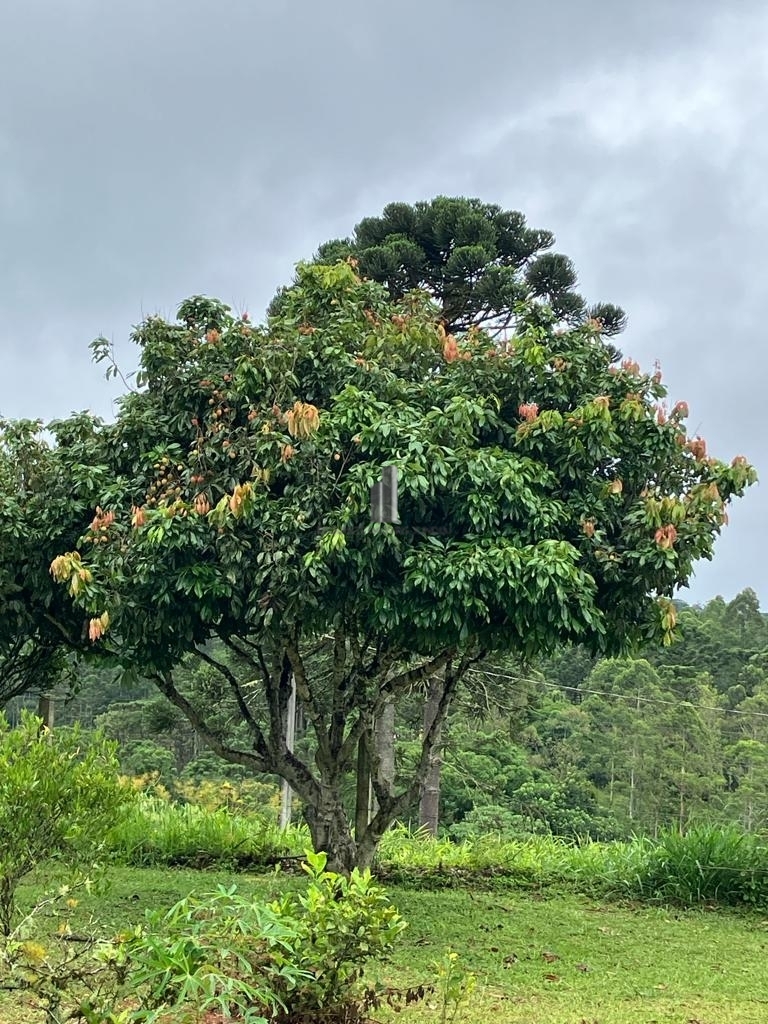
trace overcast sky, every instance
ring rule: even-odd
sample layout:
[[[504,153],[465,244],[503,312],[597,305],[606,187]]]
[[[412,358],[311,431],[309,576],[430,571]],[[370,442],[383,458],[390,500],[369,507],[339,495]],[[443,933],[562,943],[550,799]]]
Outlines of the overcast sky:
[[[768,10],[760,2],[689,0],[606,3],[599,0],[387,0],[273,3],[242,0],[7,0],[0,7],[0,308],[0,415],[52,418],[86,407],[109,418],[114,389],[90,363],[88,343],[101,332],[114,339],[123,364],[132,369],[131,327],[150,311],[170,315],[189,294],[208,293],[259,319],[276,288],[323,240],[348,234],[358,220],[394,200],[415,201],[439,194],[476,196],[525,213],[532,227],[551,229],[577,267],[586,298],[620,303],[631,317],[620,347],[647,367],[659,358],[674,401],[685,397],[691,407],[690,425],[721,459],[745,453],[760,471],[768,438],[764,298],[768,276]],[[750,585],[768,605],[768,565],[761,528],[768,512],[767,492],[756,486],[733,510],[712,563],[701,566],[687,599],[729,598]]]

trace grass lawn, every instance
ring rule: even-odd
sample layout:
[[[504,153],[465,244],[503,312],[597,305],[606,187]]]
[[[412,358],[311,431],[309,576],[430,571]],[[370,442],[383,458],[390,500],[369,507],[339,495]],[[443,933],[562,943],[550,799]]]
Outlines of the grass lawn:
[[[573,895],[542,898],[512,892],[461,888],[435,892],[392,886],[388,892],[409,923],[391,962],[373,969],[383,982],[405,986],[433,980],[432,964],[450,947],[460,953],[461,962],[478,976],[478,986],[469,1004],[460,1009],[457,1020],[474,1024],[693,1024],[763,1024],[768,1020],[768,921],[758,916],[714,911],[682,911],[603,904]],[[232,875],[228,873],[116,868],[111,872],[112,885],[104,895],[83,896],[70,921],[75,932],[95,913],[107,934],[142,918],[145,909],[168,906],[192,890],[203,891],[235,881],[241,891],[268,896],[301,882],[293,877]],[[28,1001],[0,993],[0,1024],[33,1024],[40,1019]],[[397,1014],[381,1009],[374,1014],[379,1020],[440,1022],[440,1008],[423,1002]],[[35,886],[25,888],[24,897],[30,898]]]

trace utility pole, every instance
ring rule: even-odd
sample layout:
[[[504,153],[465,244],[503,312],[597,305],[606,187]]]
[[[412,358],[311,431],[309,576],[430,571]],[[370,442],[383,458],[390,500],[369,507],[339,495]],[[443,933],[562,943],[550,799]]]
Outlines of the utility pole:
[[[47,729],[49,733],[52,731],[54,722],[54,701],[53,694],[49,692],[44,692],[39,695],[38,710],[37,714],[42,720],[42,724],[41,729]]]
[[[296,689],[295,678],[291,676],[291,691],[288,702],[286,728],[286,747],[292,753],[294,749],[296,717]],[[292,789],[285,779],[282,784],[282,796],[279,825],[283,831],[291,824],[292,805]]]

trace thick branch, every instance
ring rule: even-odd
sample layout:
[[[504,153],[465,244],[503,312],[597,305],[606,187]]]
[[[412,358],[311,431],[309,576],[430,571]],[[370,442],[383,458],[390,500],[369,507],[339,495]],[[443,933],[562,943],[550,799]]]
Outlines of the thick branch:
[[[433,658],[386,680],[379,689],[382,696],[387,696],[409,688],[425,681],[447,666],[455,655],[455,648],[450,648]]]
[[[331,753],[328,734],[322,714],[314,700],[304,662],[299,651],[297,637],[285,644],[285,651],[290,662],[296,683],[296,692],[306,714],[312,723],[318,745],[318,756],[329,769],[334,763]]]
[[[187,698],[182,695],[176,687],[169,672],[155,674],[151,677],[165,697],[181,711],[195,730],[205,741],[210,748],[221,757],[231,763],[236,763],[260,772],[270,772],[274,767],[269,763],[266,748],[257,752],[243,751],[227,746],[209,726],[203,717]]]
[[[254,739],[256,749],[262,752],[266,752],[266,742],[261,729],[254,717],[243,695],[236,677],[229,667],[217,661],[199,648],[194,648],[194,654],[216,670],[224,677],[233,693],[241,715]]]

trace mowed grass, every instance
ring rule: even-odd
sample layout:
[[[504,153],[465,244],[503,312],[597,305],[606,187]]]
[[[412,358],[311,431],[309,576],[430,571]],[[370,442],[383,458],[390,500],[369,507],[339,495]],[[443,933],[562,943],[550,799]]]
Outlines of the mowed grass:
[[[387,890],[409,924],[391,961],[372,969],[372,976],[391,985],[409,986],[434,980],[433,964],[450,947],[459,953],[461,963],[478,976],[478,988],[455,1020],[473,1024],[692,1024],[764,1024],[768,1019],[768,920],[757,914],[699,910],[693,911],[603,903],[573,894],[543,896],[462,886],[450,890],[428,891],[393,885]],[[74,931],[85,929],[92,914],[107,935],[143,918],[145,909],[165,908],[191,891],[206,892],[218,885],[236,883],[241,892],[267,898],[303,883],[295,875],[252,875],[184,870],[113,868],[108,892],[83,896],[70,921]],[[439,1001],[431,999],[396,1013],[383,1007],[373,1014],[380,1021],[440,1022]],[[29,1001],[0,993],[0,1024],[30,1024],[39,1019]],[[26,903],[54,879],[42,873],[21,895]]]

